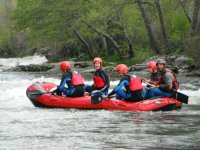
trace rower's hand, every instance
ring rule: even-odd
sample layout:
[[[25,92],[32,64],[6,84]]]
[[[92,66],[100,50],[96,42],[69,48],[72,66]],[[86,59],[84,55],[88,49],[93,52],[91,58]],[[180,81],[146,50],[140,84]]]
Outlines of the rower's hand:
[[[108,97],[113,97],[111,96],[115,94],[111,92],[111,93],[108,94]]]
[[[61,95],[61,93],[59,89],[59,86],[52,88],[50,91],[51,94],[54,95]]]
[[[140,79],[143,81],[141,82],[147,83],[149,81],[145,78]]]
[[[55,87],[48,91],[52,93],[54,92],[55,94],[55,90],[57,90],[59,86],[57,86]]]
[[[100,90],[96,90],[92,91],[93,93],[100,92],[102,91]]]
[[[57,88],[50,93],[53,95],[57,95],[58,89]]]
[[[156,85],[153,87],[159,88],[160,86],[161,85]]]

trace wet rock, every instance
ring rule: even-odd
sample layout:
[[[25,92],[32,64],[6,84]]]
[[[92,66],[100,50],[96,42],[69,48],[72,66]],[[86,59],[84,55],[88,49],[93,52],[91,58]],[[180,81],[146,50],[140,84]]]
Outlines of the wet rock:
[[[200,77],[200,69],[196,70],[194,70],[186,74],[186,76],[196,77]]]
[[[138,64],[130,66],[128,71],[130,72],[137,71],[141,71],[146,70],[146,64],[142,63],[143,64]]]
[[[130,66],[129,71],[144,71],[142,70],[146,69],[146,64],[147,66],[148,61],[152,60],[156,62],[158,59],[162,59],[166,60],[167,64],[167,68],[172,70],[177,73],[179,72],[179,70],[184,72],[184,70],[192,70],[194,68],[193,61],[192,59],[183,55],[174,55],[172,56],[165,56],[161,57],[157,56],[154,56],[146,60],[140,64],[135,64],[137,65]]]
[[[193,66],[192,65],[193,60],[192,59],[182,55],[180,56],[170,56],[166,58],[166,60],[168,63],[169,64],[178,68],[179,69],[189,69]]]
[[[13,71],[23,71],[36,72],[40,72],[49,70],[53,68],[54,66],[50,64],[42,64],[40,65],[32,64],[30,65],[20,65],[14,68]]]
[[[103,67],[103,71],[104,70],[109,73],[110,72],[116,72],[115,67],[107,66],[108,67]]]
[[[75,69],[76,68],[85,68],[90,66],[93,67],[93,65],[91,61],[87,61],[83,62],[74,62],[73,64]]]

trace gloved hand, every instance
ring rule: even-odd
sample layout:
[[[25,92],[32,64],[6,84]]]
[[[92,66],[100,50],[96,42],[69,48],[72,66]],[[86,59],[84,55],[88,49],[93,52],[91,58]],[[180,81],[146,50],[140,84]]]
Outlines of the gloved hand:
[[[143,81],[141,82],[147,83],[149,81],[145,78],[140,79]]]
[[[108,96],[109,97],[114,94],[115,94],[115,89],[113,89],[112,92],[109,93]]]
[[[99,90],[94,90],[96,91],[93,91],[89,94],[92,96],[98,95],[101,96],[102,94],[103,93],[99,92]]]
[[[58,89],[56,89],[52,91],[52,94],[56,94],[54,93],[58,92]]]
[[[56,95],[54,94],[58,95],[62,95],[62,93],[59,89],[59,86],[58,85],[56,89],[52,91],[52,95]]]

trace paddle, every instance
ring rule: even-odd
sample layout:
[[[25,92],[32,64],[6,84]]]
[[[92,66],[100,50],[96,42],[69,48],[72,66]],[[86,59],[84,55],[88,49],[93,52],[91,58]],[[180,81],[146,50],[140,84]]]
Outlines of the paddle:
[[[91,97],[91,104],[98,104],[103,100],[106,98],[111,98],[115,96],[110,96],[98,95],[94,95],[92,96]]]
[[[173,98],[183,103],[188,104],[188,100],[190,98],[186,95],[180,92],[176,91],[172,91],[172,98]],[[153,87],[157,87],[154,85],[149,83],[145,83],[148,85]]]
[[[186,95],[182,93],[177,91],[173,91],[172,96],[172,98],[174,98],[183,103],[188,104],[188,99],[190,98]]]
[[[27,93],[26,91],[28,97],[31,99],[34,99],[41,96],[41,95],[46,94],[53,93],[51,92],[42,92],[38,90],[32,91],[28,91],[27,89]]]

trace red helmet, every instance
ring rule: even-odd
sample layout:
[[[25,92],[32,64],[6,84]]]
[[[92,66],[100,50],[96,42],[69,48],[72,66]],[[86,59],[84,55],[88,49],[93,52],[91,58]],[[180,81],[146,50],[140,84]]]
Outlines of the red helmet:
[[[157,70],[156,63],[155,61],[149,61],[147,64],[147,68],[152,68],[153,71]]]
[[[101,58],[100,57],[96,57],[95,59],[94,57],[93,63],[98,62],[99,62],[102,67],[102,63],[103,63]]]
[[[127,73],[128,69],[128,67],[124,64],[119,64],[118,66],[117,64],[116,70],[117,72],[123,74]]]
[[[156,61],[156,65],[159,64],[161,64],[166,65],[166,61],[163,59],[159,59]]]
[[[64,72],[65,71],[70,69],[71,67],[69,62],[67,61],[64,61],[60,62],[60,63],[59,67],[60,65],[60,70]]]

